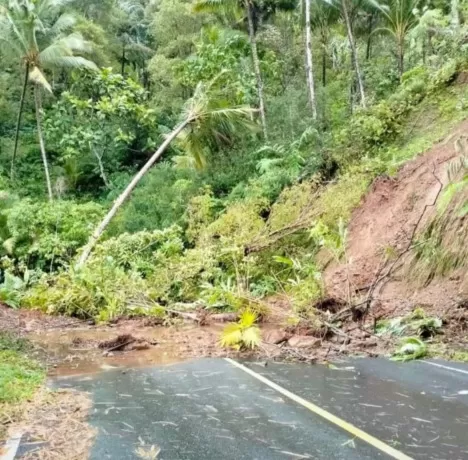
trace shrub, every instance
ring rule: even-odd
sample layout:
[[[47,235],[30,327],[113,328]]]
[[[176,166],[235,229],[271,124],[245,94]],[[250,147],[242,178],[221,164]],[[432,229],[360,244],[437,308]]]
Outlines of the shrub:
[[[107,261],[99,264],[90,263],[80,271],[69,270],[53,275],[46,275],[31,289],[26,293],[23,299],[23,305],[30,308],[39,308],[49,314],[63,314],[85,319],[95,318],[99,321],[107,321],[131,311],[127,308],[134,302],[141,301],[147,302],[152,299],[151,293],[147,285],[138,273],[126,271],[118,266],[112,261]]]
[[[333,140],[333,149],[332,156],[340,165],[345,166],[355,162],[365,156],[373,156],[384,143],[392,140],[401,132],[404,121],[409,112],[429,94],[438,90],[449,83],[453,78],[460,64],[455,60],[450,60],[442,67],[430,75],[428,69],[423,67],[414,68],[403,76],[402,83],[395,94],[388,99],[380,102],[365,110],[360,110],[350,119],[349,123],[336,134]]]
[[[182,238],[182,229],[176,226],[172,226],[164,230],[142,231],[134,234],[124,233],[118,236],[104,241],[97,246],[92,256],[92,260],[97,264],[104,263],[110,261],[118,267],[126,271],[135,272],[144,277],[148,277],[156,271],[158,266],[167,262],[170,258],[181,254],[184,248]]]
[[[91,202],[81,204],[73,201],[57,201],[49,203],[36,202],[27,199],[17,202],[10,208],[0,211],[4,221],[2,241],[4,252],[15,259],[17,265],[23,272],[25,267],[32,269],[39,269],[47,271],[52,271],[67,264],[75,255],[78,248],[85,244],[92,230],[103,214],[103,209],[99,204]]]

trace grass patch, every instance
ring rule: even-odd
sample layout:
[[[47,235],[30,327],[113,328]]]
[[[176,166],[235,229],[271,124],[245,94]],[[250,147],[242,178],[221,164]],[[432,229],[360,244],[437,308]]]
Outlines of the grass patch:
[[[32,350],[32,344],[27,340],[9,332],[0,332],[0,352],[5,351],[12,351],[21,352],[25,353]]]
[[[450,347],[452,346],[445,344],[438,343],[429,345],[429,356],[434,358],[438,358],[450,361],[468,363],[468,350],[456,349]]]
[[[44,382],[45,373],[41,365],[36,361],[32,360],[25,355],[17,351],[11,350],[4,350],[0,352],[0,404],[9,403],[19,403],[25,400],[30,399],[36,390]]]
[[[7,428],[7,424],[15,420],[20,416],[21,410],[21,404],[31,399],[35,393],[45,380],[45,371],[41,364],[35,360],[28,357],[27,352],[32,350],[31,344],[24,339],[18,338],[11,334],[0,333],[0,440],[5,436]]]

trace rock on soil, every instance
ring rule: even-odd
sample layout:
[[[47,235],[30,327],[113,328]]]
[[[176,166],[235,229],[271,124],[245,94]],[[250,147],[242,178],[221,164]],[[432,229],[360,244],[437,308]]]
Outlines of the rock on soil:
[[[289,337],[288,344],[289,346],[295,348],[316,348],[320,347],[322,342],[321,339],[314,337],[310,336],[306,336],[296,335],[290,338]]]
[[[291,334],[289,334],[285,331],[281,330],[271,330],[273,331],[268,331],[264,336],[263,338],[264,342],[277,345],[287,341],[291,336]]]

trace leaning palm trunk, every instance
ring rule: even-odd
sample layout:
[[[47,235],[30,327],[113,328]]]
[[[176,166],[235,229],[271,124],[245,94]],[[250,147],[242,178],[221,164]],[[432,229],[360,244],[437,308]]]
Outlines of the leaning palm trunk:
[[[356,75],[360,97],[361,105],[362,107],[366,107],[365,95],[362,75],[360,69],[357,53],[356,47],[353,34],[347,6],[346,0],[341,0],[342,10],[346,25],[348,38],[351,54],[351,58],[352,62]]]
[[[257,47],[254,27],[252,13],[252,8],[250,0],[245,0],[245,6],[247,14],[249,34],[249,38],[251,47],[252,57],[257,86],[257,90],[259,102],[259,109],[263,133],[265,140],[267,140],[268,136],[265,112],[265,108],[263,90],[263,82],[261,74],[260,64]]]
[[[401,80],[404,72],[404,57],[405,53],[404,44],[404,37],[398,37],[398,52],[397,50],[398,58],[398,68],[400,80]]]
[[[47,158],[43,136],[41,122],[41,113],[42,109],[41,106],[40,89],[36,83],[34,89],[35,105],[37,125],[38,135],[41,153],[42,158],[44,167],[45,174],[48,193],[49,199],[51,201],[53,200],[53,196]]]
[[[111,209],[104,218],[92,234],[79,259],[76,268],[82,267],[86,262],[91,252],[113,218],[121,207],[144,176],[165,151],[170,144],[193,119],[188,117],[174,129],[144,166],[135,176],[126,188],[115,201]]]
[[[367,39],[366,46],[366,60],[370,60],[372,52],[372,41],[373,31],[374,13],[372,12],[369,14],[368,23]]]
[[[29,66],[26,62],[25,70],[25,74],[19,109],[16,126],[14,146],[14,149],[11,162],[11,166],[10,177],[12,181],[14,178],[15,164],[17,153],[19,138],[19,133],[21,122],[24,105],[24,103],[28,81],[29,75]]]
[[[451,0],[451,18],[450,20],[452,28],[456,31],[458,31],[460,27],[460,17],[459,4],[459,0]]]
[[[312,113],[312,117],[315,121],[317,118],[317,110],[315,94],[314,86],[313,63],[312,53],[311,30],[311,21],[310,6],[311,0],[305,0],[305,19],[306,51],[306,71],[307,81],[309,93],[309,100],[311,107]]]

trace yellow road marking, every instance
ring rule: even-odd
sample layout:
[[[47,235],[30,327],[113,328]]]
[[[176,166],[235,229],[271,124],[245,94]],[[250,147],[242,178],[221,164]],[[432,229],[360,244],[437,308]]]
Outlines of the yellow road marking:
[[[395,459],[402,460],[412,460],[412,458],[390,446],[384,442],[365,432],[353,425],[345,421],[312,403],[293,393],[245,366],[229,358],[223,358],[228,362],[238,368],[249,374],[258,380],[277,391],[283,395],[301,405],[344,430],[359,438],[386,454]]]

